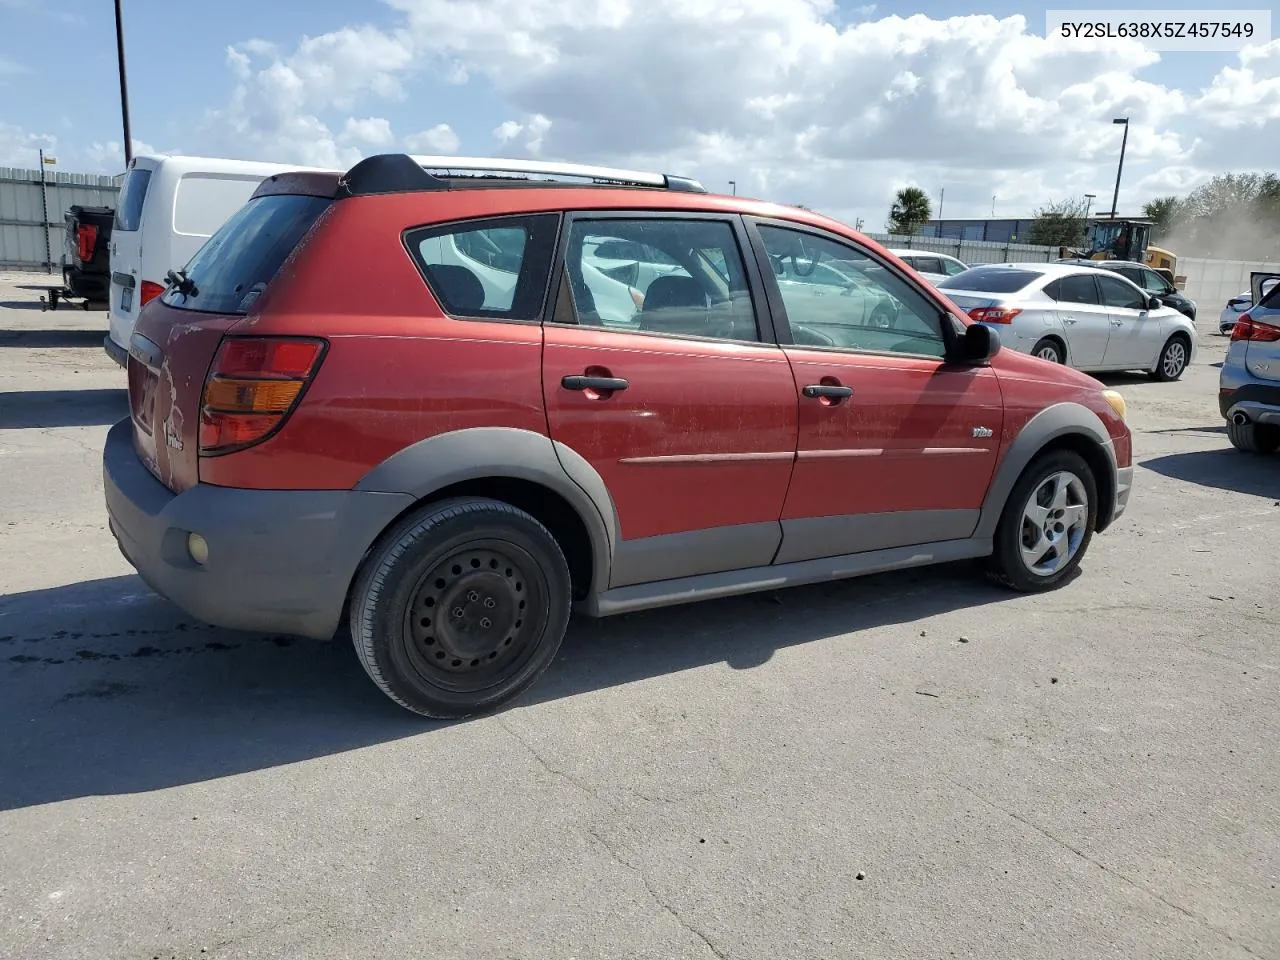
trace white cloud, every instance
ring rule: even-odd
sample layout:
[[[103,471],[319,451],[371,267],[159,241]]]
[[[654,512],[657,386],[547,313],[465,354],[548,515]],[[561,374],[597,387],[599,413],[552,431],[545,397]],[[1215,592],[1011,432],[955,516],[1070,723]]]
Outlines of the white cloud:
[[[51,134],[30,132],[18,126],[0,121],[0,165],[24,169],[34,169],[39,166],[39,150],[57,154],[58,138]]]
[[[662,169],[697,176],[716,190],[734,178],[740,191],[813,206],[850,219],[859,213],[878,226],[896,184],[915,183],[934,195],[945,185],[949,215],[987,215],[994,193],[998,212],[1025,214],[1050,199],[1089,192],[1109,196],[1121,131],[1109,121],[1122,115],[1131,118],[1122,208],[1137,206],[1151,189],[1189,185],[1226,167],[1266,165],[1274,155],[1225,150],[1231,130],[1280,148],[1280,41],[1245,50],[1202,90],[1172,88],[1143,78],[1160,57],[1133,40],[1074,42],[1037,36],[1024,16],[886,17],[843,24],[832,0],[384,0],[398,16],[394,30],[359,25],[304,39],[290,50],[251,40],[227,53],[237,85],[229,103],[209,116],[204,136],[239,154],[340,166],[358,155],[345,123],[367,101],[397,101],[420,72],[455,84],[480,83],[499,97],[513,116],[493,131],[499,147],[530,154]],[[441,125],[411,137],[415,143],[449,143]],[[869,4],[852,12],[866,19],[878,12]]]
[[[343,130],[338,139],[340,143],[381,148],[391,146],[396,138],[387,119],[376,117],[359,119],[348,117],[345,123]]]
[[[523,123],[512,120],[505,121],[493,131],[495,138],[503,145],[514,144],[530,154],[535,155],[540,153],[552,124],[544,114],[536,113]]]
[[[404,142],[406,149],[415,154],[440,155],[456,155],[460,147],[460,138],[448,124],[442,123],[420,132],[413,134],[405,138]]]
[[[93,168],[100,171],[114,174],[125,170],[124,152],[121,142],[116,140],[111,140],[103,142],[95,141],[84,151]],[[132,151],[134,156],[161,154],[181,154],[182,150],[174,149],[160,151],[147,142],[132,138]]]

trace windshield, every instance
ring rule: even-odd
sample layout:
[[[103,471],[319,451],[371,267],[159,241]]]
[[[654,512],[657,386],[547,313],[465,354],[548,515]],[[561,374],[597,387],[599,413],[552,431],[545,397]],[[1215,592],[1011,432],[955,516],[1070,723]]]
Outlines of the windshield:
[[[952,289],[991,293],[1013,293],[1023,289],[1042,275],[1037,272],[1010,267],[990,266],[973,267],[962,273],[941,281],[936,285],[940,289]]]
[[[150,170],[135,167],[126,176],[120,192],[113,230],[124,232],[138,231],[140,225],[142,210],[152,174]]]
[[[185,281],[169,285],[163,297],[163,303],[174,308],[224,314],[245,314],[299,242],[331,202],[328,198],[297,195],[268,195],[248,201],[204,244],[187,265]]]

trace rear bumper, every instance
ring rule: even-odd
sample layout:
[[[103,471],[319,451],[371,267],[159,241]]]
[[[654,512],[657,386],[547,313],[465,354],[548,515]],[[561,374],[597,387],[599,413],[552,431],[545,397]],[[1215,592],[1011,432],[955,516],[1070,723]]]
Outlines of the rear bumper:
[[[1223,385],[1219,392],[1219,407],[1223,418],[1229,420],[1236,411],[1243,412],[1250,421],[1268,423],[1280,422],[1280,384],[1274,385],[1255,383],[1247,383],[1234,388]]]
[[[365,552],[387,524],[415,501],[408,495],[349,491],[274,491],[234,489],[201,484],[179,494],[172,493],[145,468],[133,448],[131,420],[125,418],[109,431],[103,455],[104,489],[110,527],[124,555],[151,588],[198,620],[227,628],[292,634],[325,639],[336,633],[350,583]],[[198,533],[208,544],[208,560],[201,566],[191,556],[186,545],[190,533]]]
[[[127,367],[128,350],[116,343],[109,334],[104,339],[104,349],[109,357],[122,367]]]

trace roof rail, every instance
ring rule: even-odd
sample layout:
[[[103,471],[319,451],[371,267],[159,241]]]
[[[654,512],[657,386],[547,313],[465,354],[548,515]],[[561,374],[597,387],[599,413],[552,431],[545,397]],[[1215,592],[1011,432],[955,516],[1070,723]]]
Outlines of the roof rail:
[[[380,154],[361,160],[340,179],[340,195],[352,196],[430,190],[447,190],[451,185],[445,177],[455,176],[527,180],[555,180],[586,181],[591,184],[651,187],[683,192],[706,193],[705,188],[695,180],[677,176],[579,164],[514,159],[437,156],[410,156],[406,154]]]

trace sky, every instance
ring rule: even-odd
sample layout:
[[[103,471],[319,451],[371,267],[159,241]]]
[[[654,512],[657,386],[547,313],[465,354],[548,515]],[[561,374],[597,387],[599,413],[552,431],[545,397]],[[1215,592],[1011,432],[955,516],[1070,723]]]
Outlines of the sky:
[[[1112,118],[1131,118],[1119,208],[1123,215],[1156,196],[1185,193],[1218,172],[1280,168],[1280,39],[1229,53],[1156,53],[1136,42],[1045,39],[1045,6],[996,0],[918,0],[914,3],[802,0],[320,0],[272,4],[258,0],[221,0],[190,20],[177,0],[123,0],[134,152],[235,157],[346,168],[362,156],[391,151],[538,158],[609,164],[697,177],[712,191],[729,191],[813,208],[872,230],[881,230],[895,191],[911,184],[926,191],[947,217],[991,215],[1030,216],[1042,204],[1096,194],[1095,208],[1110,206],[1122,131]],[[118,173],[124,168],[112,4],[106,0],[0,0],[0,166],[36,167],[39,148],[55,154],[60,171]],[[1151,8],[1172,19],[1178,9],[1212,6],[1177,0],[1123,0],[1125,9]],[[1268,9],[1264,0],[1237,0],[1233,8]],[[1055,9],[1105,6],[1050,0]]]

